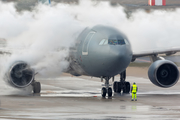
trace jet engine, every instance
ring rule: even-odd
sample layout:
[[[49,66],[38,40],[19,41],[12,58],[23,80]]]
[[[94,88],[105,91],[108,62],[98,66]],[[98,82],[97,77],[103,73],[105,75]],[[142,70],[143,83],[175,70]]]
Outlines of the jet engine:
[[[18,88],[23,88],[28,86],[33,82],[34,78],[34,70],[30,68],[30,67],[27,63],[23,62],[17,62],[15,63],[11,66],[10,67],[8,70],[8,73],[7,71],[5,78],[6,76],[5,81],[6,79],[8,83],[12,86]]]
[[[179,78],[179,71],[177,66],[172,62],[168,60],[158,60],[151,64],[151,65],[149,69],[148,74],[149,78],[153,84],[157,85],[157,86],[166,88],[170,87],[174,85],[178,82]]]

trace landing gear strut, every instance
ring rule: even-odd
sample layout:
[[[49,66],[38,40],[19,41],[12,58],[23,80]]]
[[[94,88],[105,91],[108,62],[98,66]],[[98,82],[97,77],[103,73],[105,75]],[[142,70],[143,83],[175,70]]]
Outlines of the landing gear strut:
[[[40,82],[38,82],[34,80],[33,84],[32,82],[33,92],[36,93],[40,93],[41,91],[41,86]]]
[[[115,81],[113,85],[113,88],[114,92],[119,93],[121,93],[121,89],[123,92],[124,93],[128,94],[130,91],[130,83],[125,81],[126,77],[126,71],[125,71],[121,73],[120,76],[120,82]]]
[[[105,77],[105,87],[103,87],[101,91],[102,97],[106,97],[106,94],[108,94],[108,97],[112,97],[112,89],[109,84],[109,79],[112,77]],[[102,80],[104,78],[101,78],[101,82]]]

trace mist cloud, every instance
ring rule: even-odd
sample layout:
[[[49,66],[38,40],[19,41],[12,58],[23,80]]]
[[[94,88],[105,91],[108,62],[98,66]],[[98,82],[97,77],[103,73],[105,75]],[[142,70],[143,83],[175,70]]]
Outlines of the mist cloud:
[[[171,47],[180,47],[180,33],[179,35],[180,27],[180,16],[179,18],[180,10],[179,8],[174,11],[157,10],[147,14],[144,10],[139,10],[133,13],[130,19],[127,18],[122,6],[115,7],[111,7],[108,2],[97,2],[99,3],[89,1],[85,1],[81,0],[79,5],[70,5],[61,3],[57,4],[53,3],[51,6],[41,5],[36,5],[32,11],[26,11],[19,13],[16,10],[13,3],[3,4],[5,3],[0,2],[0,38],[5,38],[8,42],[7,49],[17,49],[12,51],[13,53],[11,56],[1,57],[1,67],[2,71],[6,71],[5,67],[6,69],[12,63],[19,60],[26,61],[35,69],[40,72],[38,73],[44,77],[57,77],[61,74],[62,70],[68,67],[68,63],[65,59],[68,55],[68,50],[62,50],[58,52],[56,50],[63,47],[68,48],[73,45],[75,40],[80,32],[86,27],[91,27],[98,24],[110,26],[114,27],[125,33],[131,42],[133,51],[138,52],[151,50],[156,49],[165,49]]]
[[[12,56],[4,56],[1,60],[1,65],[3,69],[1,74],[4,74],[12,63],[16,61],[24,61],[30,64],[32,68],[39,72],[42,77],[59,77],[63,69],[68,68],[68,62],[64,59],[68,56],[68,48],[73,45],[75,40],[80,32],[82,31],[84,27],[82,27],[78,21],[73,18],[75,17],[68,14],[60,7],[59,8],[42,5],[36,6],[32,12],[28,12],[28,11],[21,13],[16,12],[13,4],[6,4],[0,3],[1,10],[0,13],[0,28],[1,26],[0,35],[1,37],[7,39],[8,44],[6,48],[12,52]],[[59,50],[62,48],[67,48],[67,49]]]

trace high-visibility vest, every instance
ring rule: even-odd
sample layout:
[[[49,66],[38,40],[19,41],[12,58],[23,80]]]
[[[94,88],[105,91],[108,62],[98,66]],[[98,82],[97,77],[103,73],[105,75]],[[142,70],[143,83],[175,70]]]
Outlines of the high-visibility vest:
[[[136,94],[137,90],[137,85],[133,84],[132,91],[133,92],[135,92]]]

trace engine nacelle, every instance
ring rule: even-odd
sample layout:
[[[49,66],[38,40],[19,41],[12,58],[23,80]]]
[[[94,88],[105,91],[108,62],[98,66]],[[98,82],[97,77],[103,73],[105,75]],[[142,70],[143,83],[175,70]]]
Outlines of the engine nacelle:
[[[158,60],[151,64],[151,65],[149,69],[148,74],[149,78],[153,84],[157,85],[157,86],[166,88],[170,87],[174,85],[178,82],[179,78],[179,72],[178,68],[172,61],[166,60]]]
[[[10,85],[14,87],[21,88],[27,87],[28,86],[33,82],[34,78],[34,70],[30,68],[30,67],[27,63],[23,62],[17,62],[15,63],[11,66],[10,67],[7,73],[6,74],[5,78]]]

